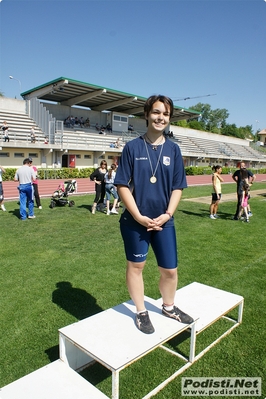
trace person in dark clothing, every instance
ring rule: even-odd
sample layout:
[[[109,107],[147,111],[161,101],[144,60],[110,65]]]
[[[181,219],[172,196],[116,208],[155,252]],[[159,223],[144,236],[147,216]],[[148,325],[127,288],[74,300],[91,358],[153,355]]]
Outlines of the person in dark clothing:
[[[253,184],[254,181],[256,177],[250,170],[246,169],[246,166],[244,162],[240,162],[239,170],[235,171],[233,175],[232,176],[233,180],[237,183],[237,205],[235,214],[233,220],[238,220],[241,207],[242,197],[243,187],[244,183]],[[249,210],[249,216],[251,216],[251,212]]]
[[[96,193],[92,208],[92,214],[95,214],[97,204],[98,205],[99,204],[101,211],[103,208],[103,204],[105,196],[105,186],[104,177],[107,172],[107,162],[103,159],[100,164],[100,167],[95,170],[90,176],[90,180],[95,182],[95,189]]]

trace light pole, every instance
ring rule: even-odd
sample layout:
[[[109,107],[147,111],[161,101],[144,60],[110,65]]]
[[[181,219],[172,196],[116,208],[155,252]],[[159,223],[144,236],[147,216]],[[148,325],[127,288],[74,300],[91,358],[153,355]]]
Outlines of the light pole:
[[[20,88],[20,93],[18,94],[20,94],[22,90],[21,89],[21,81],[18,79],[10,75],[9,77],[10,79],[14,79],[14,80],[18,81]]]
[[[256,124],[256,130],[255,135],[258,131],[258,126],[259,120],[255,120]]]

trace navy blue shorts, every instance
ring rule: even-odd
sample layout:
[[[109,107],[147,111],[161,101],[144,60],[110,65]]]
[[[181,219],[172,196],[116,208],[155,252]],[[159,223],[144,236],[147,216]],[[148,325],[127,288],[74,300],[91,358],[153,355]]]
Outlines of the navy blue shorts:
[[[173,225],[165,227],[160,231],[149,231],[143,226],[137,223],[133,226],[120,223],[121,234],[124,242],[124,246],[127,260],[133,262],[139,263],[145,261],[148,255],[149,245],[152,247],[157,261],[158,266],[167,269],[175,269],[178,265],[177,246],[175,229]]]

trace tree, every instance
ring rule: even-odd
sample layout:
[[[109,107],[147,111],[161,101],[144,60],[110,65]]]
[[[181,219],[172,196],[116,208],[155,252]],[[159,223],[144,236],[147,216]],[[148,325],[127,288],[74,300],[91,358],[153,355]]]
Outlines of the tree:
[[[228,110],[224,109],[216,109],[212,110],[210,105],[208,104],[199,103],[191,107],[192,109],[197,111],[201,113],[200,121],[203,125],[206,131],[210,131],[214,133],[220,133],[222,128],[226,125],[226,120],[229,116],[229,114]]]

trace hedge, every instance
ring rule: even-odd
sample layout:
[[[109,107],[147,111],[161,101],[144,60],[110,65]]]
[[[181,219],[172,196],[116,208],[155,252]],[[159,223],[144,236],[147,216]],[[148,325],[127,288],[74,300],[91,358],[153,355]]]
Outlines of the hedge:
[[[90,174],[96,169],[92,168],[85,168],[81,169],[75,168],[46,169],[41,169],[41,167],[38,171],[38,176],[40,180],[49,179],[70,179],[85,178],[89,178]],[[186,176],[197,175],[212,175],[213,171],[211,167],[202,167],[190,166],[185,168]],[[3,181],[13,181],[17,168],[6,168],[6,173],[2,174]],[[222,174],[233,174],[237,168],[222,167]],[[254,169],[250,168],[254,174],[266,174],[266,168],[259,169]]]

